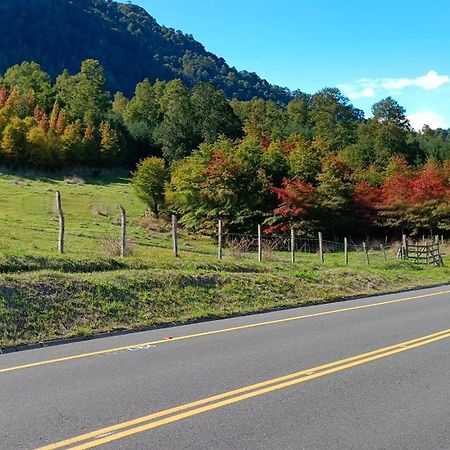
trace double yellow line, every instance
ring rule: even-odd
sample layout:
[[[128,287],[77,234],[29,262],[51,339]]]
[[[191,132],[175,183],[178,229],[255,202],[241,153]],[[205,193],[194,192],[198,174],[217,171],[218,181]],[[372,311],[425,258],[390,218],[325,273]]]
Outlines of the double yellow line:
[[[132,345],[113,348],[52,359],[35,362],[11,367],[0,368],[0,374],[15,371],[27,369],[47,365],[71,361],[91,357],[105,355],[122,351],[144,349],[156,345],[178,342],[179,341],[209,336],[236,331],[286,323],[305,319],[314,318],[372,308],[417,300],[449,294],[450,290],[391,300],[369,304],[337,309],[323,312],[285,318],[226,328],[205,332],[175,337],[170,339],[163,339]]]
[[[154,413],[140,418],[104,428],[43,447],[37,450],[70,449],[87,449],[121,439],[194,416],[249,399],[276,391],[331,374],[342,371],[380,359],[407,351],[439,341],[450,338],[450,328],[439,332],[351,357],[262,382],[179,406]]]

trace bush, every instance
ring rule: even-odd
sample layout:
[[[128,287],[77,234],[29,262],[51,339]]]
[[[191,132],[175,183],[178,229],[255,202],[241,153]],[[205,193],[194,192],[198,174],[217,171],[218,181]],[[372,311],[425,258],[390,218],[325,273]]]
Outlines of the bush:
[[[168,179],[168,172],[163,159],[154,157],[150,157],[143,160],[139,163],[136,171],[133,175],[132,184],[137,194],[148,206],[151,212],[157,217],[165,205],[165,197],[164,192],[165,184]]]

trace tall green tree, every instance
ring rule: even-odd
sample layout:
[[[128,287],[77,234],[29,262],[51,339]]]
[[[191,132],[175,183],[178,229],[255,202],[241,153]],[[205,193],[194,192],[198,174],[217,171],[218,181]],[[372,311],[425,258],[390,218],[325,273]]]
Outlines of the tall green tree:
[[[105,81],[105,77],[103,68],[97,60],[89,59],[82,62],[80,72],[72,77],[66,70],[57,78],[56,85],[56,92],[57,98],[66,111],[70,122],[79,119],[86,123],[91,122],[98,124],[106,115],[111,106],[109,95],[104,89]]]
[[[194,111],[190,97],[190,93],[180,80],[176,80],[168,83],[160,100],[161,107],[163,115],[163,120],[157,131],[158,140],[163,150],[163,153],[166,159],[171,162],[179,160],[189,155],[201,142],[201,140],[195,131],[196,128]]]
[[[312,126],[310,117],[311,97],[310,95],[299,92],[295,95],[294,99],[289,102],[287,106],[287,130],[288,134],[298,134],[308,139],[312,139]]]
[[[31,92],[33,92],[36,102],[42,109],[46,110],[50,108],[51,106],[54,94],[50,76],[46,72],[41,69],[40,65],[34,62],[24,62],[19,65],[13,66],[7,70],[4,76],[3,81],[7,88],[10,89],[14,87],[19,95],[22,99]]]
[[[203,142],[212,143],[216,141],[221,135],[231,138],[237,138],[241,133],[241,129],[242,125],[239,119],[228,102],[223,92],[210,83],[199,83],[193,89],[191,97],[192,107],[194,112],[197,131]]]
[[[313,127],[314,138],[323,144],[325,153],[334,153],[356,142],[357,130],[358,123],[363,119],[363,113],[352,106],[347,98],[336,88],[326,88],[313,95],[311,102],[311,109],[310,116]]]
[[[148,145],[154,144],[154,134],[156,129],[162,121],[162,111],[157,94],[147,78],[142,82],[137,84],[134,96],[127,105],[123,113],[124,120],[133,137],[139,141],[146,143]]]
[[[326,158],[323,162],[322,170],[318,177],[318,185],[317,190],[318,196],[320,221],[325,228],[335,236],[347,232],[352,225],[352,217],[351,213],[353,204],[354,184],[351,178],[351,173],[347,166],[337,157],[334,156]]]

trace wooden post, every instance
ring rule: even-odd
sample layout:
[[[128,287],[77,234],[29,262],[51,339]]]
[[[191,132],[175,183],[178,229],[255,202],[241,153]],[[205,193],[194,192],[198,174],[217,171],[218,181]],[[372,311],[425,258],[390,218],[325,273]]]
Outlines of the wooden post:
[[[344,261],[347,266],[349,263],[348,246],[348,238],[344,238]]]
[[[222,261],[223,253],[222,243],[223,239],[223,224],[222,220],[219,220],[218,225],[218,259]]]
[[[178,248],[178,226],[177,217],[174,213],[172,216],[172,232],[173,248],[173,252],[175,257],[179,257]]]
[[[441,252],[441,248],[439,244],[438,245],[438,264],[440,267],[444,267],[444,263]]]
[[[291,227],[291,237],[290,241],[291,251],[291,262],[294,263],[295,263],[296,258],[295,251],[296,251],[295,246],[296,242],[295,241],[295,232],[293,227]]]
[[[380,244],[381,251],[383,252],[384,261],[386,262],[387,261],[387,257],[386,250],[383,244]]]
[[[441,262],[443,262],[441,257],[440,246],[439,235],[436,244],[437,242],[437,254],[438,255],[434,256],[434,263],[435,263],[439,266],[441,266]]]
[[[61,204],[61,195],[59,191],[57,191],[56,194],[56,212],[58,216],[59,222],[58,246],[58,252],[62,254],[64,253],[64,243],[65,225],[65,221],[63,212]]]
[[[121,206],[120,205],[121,215],[121,232],[120,253],[120,257],[124,257],[126,253],[126,224],[127,226],[126,219],[126,213],[125,209]]]
[[[262,226],[260,225],[258,225],[258,261],[261,262],[262,262]]]
[[[363,249],[365,256],[367,266],[368,264],[369,266],[369,258],[367,246],[366,242],[363,242]]]
[[[444,237],[445,236],[441,235],[441,243],[443,246],[444,242]]]
[[[322,232],[320,232],[318,233],[319,247],[319,254],[320,262],[323,263],[324,263],[323,243],[323,237]]]
[[[427,242],[426,247],[426,263],[428,267],[429,265],[429,246]]]
[[[439,244],[439,235],[435,235],[435,243],[438,244]]]
[[[407,239],[406,235],[402,235],[402,256],[405,261],[408,257],[408,250]]]

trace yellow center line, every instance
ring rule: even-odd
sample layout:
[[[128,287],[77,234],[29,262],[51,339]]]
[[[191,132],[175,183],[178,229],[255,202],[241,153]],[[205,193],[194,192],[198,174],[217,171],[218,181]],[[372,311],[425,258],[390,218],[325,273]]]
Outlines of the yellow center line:
[[[94,447],[146,431],[216,409],[279,390],[308,381],[397,354],[404,352],[442,340],[450,338],[450,328],[442,331],[408,341],[400,343],[323,365],[244,387],[193,402],[157,412],[152,414],[104,428],[42,447],[37,450],[50,450],[66,448],[74,444],[80,444],[69,448],[80,450]]]
[[[449,294],[450,290],[404,298],[345,308],[304,315],[285,318],[226,328],[182,336],[174,337],[170,339],[163,339],[142,343],[107,349],[41,361],[11,367],[1,368],[0,373],[4,373],[36,367],[81,359],[96,356],[105,355],[121,351],[132,350],[155,345],[171,343],[196,338],[242,330],[284,323],[306,319],[366,309],[395,304]]]

